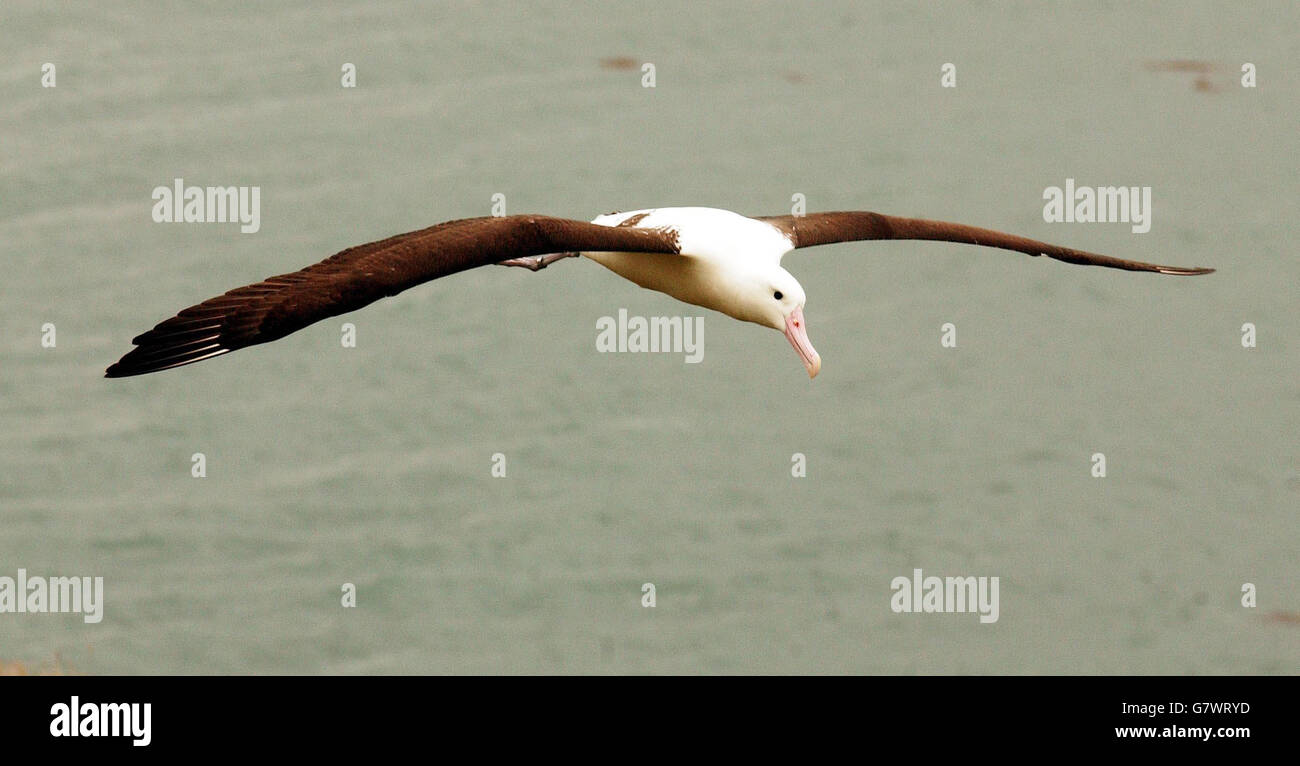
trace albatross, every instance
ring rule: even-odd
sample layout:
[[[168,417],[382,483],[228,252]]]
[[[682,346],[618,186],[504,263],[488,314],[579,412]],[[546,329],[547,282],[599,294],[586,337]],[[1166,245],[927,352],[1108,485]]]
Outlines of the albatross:
[[[238,288],[185,309],[132,340],[136,347],[106,370],[106,377],[135,376],[187,365],[283,337],[323,319],[350,312],[420,284],[470,269],[494,264],[539,270],[563,258],[583,256],[644,288],[782,332],[798,354],[811,378],[818,374],[822,361],[808,338],[803,287],[781,264],[783,256],[796,249],[863,240],[928,240],[979,245],[1078,264],[1171,275],[1210,274],[1214,269],[1173,267],[1123,259],[1062,247],[1002,232],[962,224],[857,211],[752,218],[722,209],[684,207],[649,209],[603,215],[589,222],[537,215],[485,217],[456,220],[347,249],[306,268]]]

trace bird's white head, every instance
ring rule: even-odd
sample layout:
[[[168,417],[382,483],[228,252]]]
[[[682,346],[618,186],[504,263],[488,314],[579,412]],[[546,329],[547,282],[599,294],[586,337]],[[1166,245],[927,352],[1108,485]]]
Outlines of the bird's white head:
[[[784,268],[776,266],[753,273],[743,286],[739,286],[723,311],[738,319],[764,325],[783,332],[802,360],[811,379],[817,375],[821,366],[820,357],[808,338],[804,309],[806,294],[799,282]]]

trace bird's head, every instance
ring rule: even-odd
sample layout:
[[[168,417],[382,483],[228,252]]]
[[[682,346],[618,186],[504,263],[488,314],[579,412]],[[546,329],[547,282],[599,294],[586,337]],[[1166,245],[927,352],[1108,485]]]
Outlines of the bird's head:
[[[754,272],[735,293],[730,305],[722,310],[735,318],[767,326],[782,332],[800,356],[811,378],[817,375],[821,366],[820,357],[808,338],[806,322],[803,311],[806,299],[805,291],[796,279],[782,267]]]

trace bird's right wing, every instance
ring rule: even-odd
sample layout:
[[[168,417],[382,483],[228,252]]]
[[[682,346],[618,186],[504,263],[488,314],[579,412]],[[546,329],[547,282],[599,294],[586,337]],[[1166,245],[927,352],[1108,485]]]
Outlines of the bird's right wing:
[[[105,377],[121,377],[149,373],[192,363],[248,346],[275,340],[325,318],[349,312],[422,283],[465,270],[514,258],[572,251],[678,252],[677,235],[673,230],[608,227],[575,220],[538,216],[512,216],[462,219],[346,249],[314,265],[236,289],[183,310],[132,340],[136,347],[107,369]]]

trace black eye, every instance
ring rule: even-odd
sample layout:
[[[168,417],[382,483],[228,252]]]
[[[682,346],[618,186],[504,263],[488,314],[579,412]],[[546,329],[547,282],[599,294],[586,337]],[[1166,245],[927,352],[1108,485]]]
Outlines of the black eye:
[[[776,291],[773,296],[775,300],[780,300],[784,297],[783,296],[782,292],[778,291]]]

